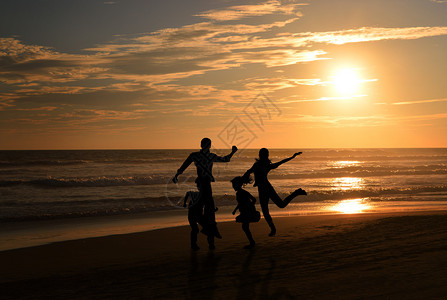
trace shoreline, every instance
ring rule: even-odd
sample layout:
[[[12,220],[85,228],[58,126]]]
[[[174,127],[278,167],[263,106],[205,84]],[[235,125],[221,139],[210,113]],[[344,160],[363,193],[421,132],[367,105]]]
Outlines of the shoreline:
[[[94,238],[136,233],[184,226],[189,227],[187,216],[187,209],[179,209],[155,211],[132,214],[123,214],[103,216],[97,216],[77,217],[62,219],[34,220],[1,222],[2,226],[0,230],[0,252],[31,247],[41,246],[55,243],[90,238]],[[378,207],[364,211],[354,212],[352,214],[366,215],[371,214],[417,214],[431,212],[447,212],[447,205],[431,206],[423,201],[421,207],[416,205],[417,209],[404,207],[406,205],[385,207]],[[311,216],[343,215],[350,214],[321,208],[319,203],[311,203],[316,207],[301,207],[297,206],[291,209],[278,209],[274,206],[271,207],[271,215],[275,218]],[[217,223],[234,222],[235,218],[231,213],[234,207],[222,206],[216,216]],[[264,222],[262,214],[260,222]],[[416,202],[410,202],[413,206]],[[309,203],[301,203],[305,206]]]

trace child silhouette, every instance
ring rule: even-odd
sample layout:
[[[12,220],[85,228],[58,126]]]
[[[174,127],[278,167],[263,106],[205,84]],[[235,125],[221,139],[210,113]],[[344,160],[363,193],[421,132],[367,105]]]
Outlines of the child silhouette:
[[[198,223],[203,227],[205,222],[203,212],[203,208],[204,204],[201,198],[200,187],[200,182],[197,178],[195,181],[197,186],[198,191],[188,191],[185,196],[183,206],[184,207],[188,206],[186,204],[189,198],[188,211],[188,221],[191,227],[191,232],[190,236],[191,244],[191,250],[198,250],[200,249],[197,244],[197,238],[199,231]]]
[[[207,239],[210,247],[214,245],[213,239],[210,238],[208,233],[207,226],[209,227],[207,220],[204,215],[204,202],[202,198],[201,189],[201,181],[197,177],[195,181],[198,191],[188,191],[185,196],[183,204],[183,207],[187,207],[187,202],[189,198],[188,211],[188,221],[191,227],[191,250],[198,250],[200,249],[197,244],[197,238],[199,231],[198,224],[202,226],[202,231],[200,231],[209,237]],[[215,206],[214,210],[215,212],[219,209]]]
[[[244,178],[240,176],[231,179],[233,187],[236,192],[236,199],[238,204],[232,213],[234,215],[238,209],[241,213],[236,218],[236,222],[242,223],[242,228],[246,235],[249,241],[249,245],[248,245],[243,248],[248,249],[255,247],[255,242],[250,231],[249,226],[250,222],[258,222],[260,219],[260,213],[255,209],[256,198],[247,191],[242,188],[245,184],[251,183],[251,178],[249,177]]]

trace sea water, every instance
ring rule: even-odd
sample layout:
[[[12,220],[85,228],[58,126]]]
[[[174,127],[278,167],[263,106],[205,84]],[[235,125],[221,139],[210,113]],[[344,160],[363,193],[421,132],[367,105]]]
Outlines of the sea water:
[[[150,222],[160,216],[177,216],[185,221],[186,213],[181,205],[186,191],[195,190],[196,171],[193,164],[179,178],[179,183],[175,184],[170,180],[192,150],[56,150],[51,151],[0,151],[0,222],[4,224],[28,224],[31,220],[34,225],[49,220],[75,220],[99,217],[147,214],[146,222]],[[270,203],[272,214],[299,214],[348,213],[447,209],[447,148],[427,149],[407,149],[270,149],[270,159],[275,162],[291,156],[294,152],[303,151],[301,155],[270,172],[269,180],[282,198],[298,188],[305,189],[309,195],[297,197],[287,208],[279,209]],[[237,152],[229,163],[214,163],[213,173],[216,180],[212,185],[215,203],[219,208],[217,219],[227,215],[235,207],[235,198],[230,181],[233,177],[241,175],[252,166],[258,153],[258,149],[246,149]],[[228,154],[230,150],[212,149],[215,153],[222,156]],[[257,189],[249,185],[245,189],[257,197]]]

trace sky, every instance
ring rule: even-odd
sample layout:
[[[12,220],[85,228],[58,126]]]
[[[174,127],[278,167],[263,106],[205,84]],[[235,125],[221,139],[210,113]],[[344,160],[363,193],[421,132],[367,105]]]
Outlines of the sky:
[[[143,149],[198,148],[203,137],[212,138],[214,148],[228,148],[235,144],[240,148],[268,148],[447,147],[447,0],[367,0],[251,1],[213,0],[194,1],[174,0],[153,1],[141,0],[1,0],[0,5],[0,150],[40,149]]]

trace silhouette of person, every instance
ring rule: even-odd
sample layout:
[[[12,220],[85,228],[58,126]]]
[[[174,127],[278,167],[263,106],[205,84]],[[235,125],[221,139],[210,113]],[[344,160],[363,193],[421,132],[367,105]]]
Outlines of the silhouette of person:
[[[178,183],[178,176],[182,174],[193,161],[197,169],[198,181],[200,182],[201,194],[202,200],[204,204],[204,218],[206,225],[202,232],[206,233],[208,237],[209,248],[214,250],[214,237],[222,238],[217,228],[215,217],[215,208],[212,193],[211,182],[215,182],[212,172],[213,162],[230,162],[231,158],[238,149],[236,146],[232,146],[232,150],[230,154],[222,157],[210,152],[211,144],[211,140],[208,138],[203,138],[201,142],[201,150],[190,154],[178,170],[172,180],[174,183]]]
[[[268,236],[274,236],[276,233],[276,229],[269,212],[268,203],[270,198],[279,208],[285,208],[297,195],[307,195],[306,191],[305,191],[300,188],[293,192],[283,200],[278,195],[271,184],[268,180],[267,176],[270,171],[289,161],[302,153],[302,152],[295,153],[290,157],[273,164],[269,158],[269,151],[265,148],[259,149],[259,157],[253,165],[243,176],[245,178],[249,177],[251,173],[254,173],[255,178],[255,182],[254,186],[258,186],[259,199],[263,215],[271,230]]]
[[[248,245],[243,248],[248,249],[255,247],[255,242],[250,231],[249,226],[250,222],[259,222],[260,218],[260,213],[255,209],[256,198],[247,191],[242,188],[245,184],[251,183],[251,178],[249,177],[244,178],[240,176],[231,179],[233,188],[236,192],[236,199],[238,204],[235,208],[232,213],[234,215],[238,209],[241,213],[236,218],[236,222],[242,223],[242,228],[246,235],[249,241],[249,245]]]
[[[191,227],[191,232],[190,236],[191,244],[191,249],[196,250],[200,249],[197,244],[197,238],[199,231],[198,223],[204,228],[204,222],[203,207],[204,205],[200,193],[200,182],[197,178],[195,181],[196,182],[198,191],[188,191],[185,196],[183,206],[184,207],[188,206],[186,204],[189,198],[188,211],[188,221]]]

